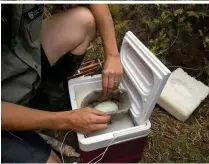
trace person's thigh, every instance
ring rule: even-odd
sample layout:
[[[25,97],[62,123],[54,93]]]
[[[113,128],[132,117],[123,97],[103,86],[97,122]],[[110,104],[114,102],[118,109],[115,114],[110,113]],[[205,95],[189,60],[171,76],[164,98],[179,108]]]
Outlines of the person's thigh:
[[[93,16],[90,10],[84,7],[76,7],[60,13],[54,15],[49,18],[45,19],[42,24],[41,37],[41,43],[43,47],[45,53],[52,67],[62,56],[69,52],[73,53],[75,55],[83,55],[89,45],[90,41],[94,38],[96,31],[95,21]]]
[[[54,161],[58,161],[58,159],[51,157],[52,153],[51,152],[51,146],[46,143],[44,139],[37,133],[33,131],[22,131],[17,132],[11,131],[13,132],[7,131],[1,131],[1,147],[2,145],[1,152],[1,159],[3,163],[45,163],[50,160],[50,162]]]

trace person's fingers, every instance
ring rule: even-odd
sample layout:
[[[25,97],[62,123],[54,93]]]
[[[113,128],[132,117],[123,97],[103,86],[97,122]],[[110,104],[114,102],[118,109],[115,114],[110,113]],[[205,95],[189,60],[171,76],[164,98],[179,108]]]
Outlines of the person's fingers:
[[[119,82],[121,78],[121,75],[116,75],[115,77],[115,81]]]
[[[107,93],[110,94],[112,92],[114,85],[114,74],[109,74],[108,79],[108,89]]]
[[[78,130],[77,132],[84,135],[90,134],[90,131],[86,130]]]
[[[114,85],[114,89],[118,89],[118,88],[120,84],[121,75],[115,75]]]
[[[92,125],[89,127],[91,131],[100,130],[102,130],[107,129],[108,125],[106,124],[95,124],[93,125]]]
[[[90,123],[100,124],[104,124],[108,123],[109,119],[110,121],[110,116],[106,115],[107,116],[99,116],[96,115],[92,116],[91,120],[92,118],[92,122]]]
[[[107,89],[108,85],[108,76],[107,72],[104,71],[102,74],[102,85],[105,96],[106,95],[108,91]]]
[[[108,125],[109,124],[103,123],[105,124],[93,124],[89,126],[88,127],[88,128],[80,130],[77,131],[77,132],[82,134],[87,135],[94,131],[98,130],[102,130],[107,129]]]

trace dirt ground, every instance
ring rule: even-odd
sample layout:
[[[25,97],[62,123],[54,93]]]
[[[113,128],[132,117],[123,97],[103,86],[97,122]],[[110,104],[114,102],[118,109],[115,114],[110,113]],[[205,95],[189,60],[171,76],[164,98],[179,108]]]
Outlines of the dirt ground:
[[[156,106],[150,120],[152,124],[151,132],[149,135],[149,140],[147,145],[145,149],[144,156],[141,162],[177,162],[181,163],[186,162],[209,162],[209,121],[208,123],[209,117],[209,96],[195,111],[184,123],[179,121],[170,115],[158,106]]]

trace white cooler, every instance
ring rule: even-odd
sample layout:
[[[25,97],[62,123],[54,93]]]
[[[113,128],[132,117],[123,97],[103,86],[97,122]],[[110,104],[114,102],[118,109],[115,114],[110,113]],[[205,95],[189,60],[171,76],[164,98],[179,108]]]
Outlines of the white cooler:
[[[112,123],[106,130],[95,132],[87,136],[77,133],[80,151],[80,162],[84,163],[100,161],[98,162],[111,163],[118,162],[123,163],[132,162],[136,162],[140,160],[143,150],[151,125],[149,118],[158,99],[163,89],[170,74],[170,72],[137,38],[130,30],[125,36],[121,47],[120,56],[122,64],[124,69],[124,73],[121,81],[120,88],[125,90],[128,92],[131,102],[131,106],[130,113],[125,116],[122,119]],[[70,98],[73,111],[80,107],[80,104],[84,97],[93,90],[102,88],[102,80],[101,75],[94,75],[96,76],[80,77],[68,81]],[[98,156],[94,161],[90,161]],[[106,150],[105,155],[103,152]]]

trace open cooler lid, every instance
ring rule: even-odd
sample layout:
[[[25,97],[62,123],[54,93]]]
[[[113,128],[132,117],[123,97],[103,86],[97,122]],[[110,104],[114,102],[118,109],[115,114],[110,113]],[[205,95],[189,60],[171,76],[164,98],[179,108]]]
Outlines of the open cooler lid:
[[[165,85],[170,74],[170,72],[165,65],[150,52],[138,39],[133,33],[129,31],[125,36],[122,43],[120,55],[122,64],[124,69],[124,73],[122,78],[120,87],[124,89],[128,90],[130,98],[132,103],[132,107],[131,111],[135,119],[138,124],[142,124],[146,122],[149,118],[158,99]]]

